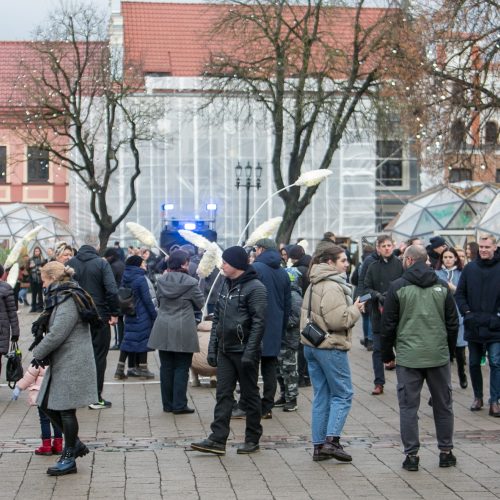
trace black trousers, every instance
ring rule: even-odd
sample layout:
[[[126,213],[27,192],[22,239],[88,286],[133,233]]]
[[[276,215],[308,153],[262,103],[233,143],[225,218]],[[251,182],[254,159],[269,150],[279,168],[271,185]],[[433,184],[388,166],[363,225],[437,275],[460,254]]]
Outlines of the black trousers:
[[[263,356],[261,358],[261,371],[263,382],[263,396],[261,400],[262,412],[262,416],[268,413],[273,409],[277,386],[277,357]]]
[[[224,353],[219,350],[218,355],[217,377],[216,404],[214,411],[214,419],[211,425],[212,434],[208,438],[216,442],[226,443],[230,430],[230,421],[234,399],[233,395],[238,380],[241,388],[241,399],[245,401],[246,420],[245,441],[249,442],[258,443],[262,434],[261,417],[261,403],[258,384],[258,363],[243,366],[241,362],[242,353]]]
[[[34,311],[41,311],[43,308],[43,285],[41,281],[40,282],[30,281],[30,285],[32,297],[31,310]]]
[[[98,328],[91,328],[92,341],[97,375],[97,391],[99,400],[101,400],[104,381],[104,377],[107,363],[107,355],[109,350],[111,335],[110,327],[106,319],[104,321],[104,325]]]

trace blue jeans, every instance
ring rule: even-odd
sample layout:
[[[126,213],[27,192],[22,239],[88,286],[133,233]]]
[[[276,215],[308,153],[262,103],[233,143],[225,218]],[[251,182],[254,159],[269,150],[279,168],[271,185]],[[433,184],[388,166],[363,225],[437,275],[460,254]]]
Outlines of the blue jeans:
[[[187,407],[187,388],[189,377],[189,371],[192,361],[192,353],[165,351],[159,350],[160,364],[160,377],[162,404],[165,411],[181,410]]]
[[[486,348],[488,356],[490,371],[490,404],[499,402],[500,397],[500,342],[491,342],[486,344]],[[469,342],[468,346],[469,350],[469,366],[471,381],[475,398],[483,398],[483,382],[480,362],[484,352],[483,343]]]
[[[52,435],[51,432],[51,423],[49,417],[38,407],[39,418],[40,422],[41,430],[41,439],[50,439]],[[62,431],[55,426],[53,426],[54,432],[52,437],[58,438],[62,438]]]
[[[371,324],[371,317],[369,313],[362,313],[362,323],[364,339],[367,340],[372,341],[373,339],[372,329]]]
[[[304,354],[308,362],[310,379],[312,383],[314,394],[312,406],[312,441],[314,445],[323,444],[327,436],[340,436],[352,404],[353,392],[351,380],[351,375],[347,351],[343,351],[332,349],[318,349],[304,345]]]

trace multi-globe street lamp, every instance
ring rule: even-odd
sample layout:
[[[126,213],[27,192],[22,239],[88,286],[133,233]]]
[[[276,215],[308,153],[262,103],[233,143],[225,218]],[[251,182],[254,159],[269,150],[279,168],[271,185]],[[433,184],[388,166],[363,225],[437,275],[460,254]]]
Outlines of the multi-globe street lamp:
[[[255,187],[258,191],[261,186],[262,167],[259,162],[255,168],[248,162],[244,169],[239,162],[235,168],[236,182],[235,187],[239,190],[240,186],[246,188],[246,204],[245,227],[246,225],[245,239],[248,239],[249,233],[249,229],[248,225],[250,216],[249,212],[250,204],[250,189]],[[254,176],[254,169],[255,171],[255,183],[252,183]],[[245,179],[241,178],[244,170]]]

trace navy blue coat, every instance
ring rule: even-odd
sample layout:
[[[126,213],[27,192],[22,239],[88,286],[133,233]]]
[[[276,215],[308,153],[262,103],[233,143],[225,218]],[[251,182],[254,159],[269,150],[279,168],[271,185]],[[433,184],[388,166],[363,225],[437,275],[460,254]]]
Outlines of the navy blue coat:
[[[280,267],[281,257],[277,250],[266,250],[256,258],[253,267],[257,273],[259,280],[266,286],[268,305],[265,318],[265,330],[263,340],[262,356],[270,356],[277,357],[280,352],[281,343],[285,333],[291,308],[291,289],[290,280],[286,271]]]
[[[148,351],[148,342],[154,321],[156,319],[157,313],[152,300],[148,284],[145,277],[146,272],[141,267],[126,265],[122,280],[122,287],[131,288],[134,294],[134,299],[136,315],[132,316],[124,315],[124,337],[120,347],[122,351],[139,353]]]
[[[465,340],[472,342],[487,343],[500,341],[500,250],[498,249],[491,260],[485,260],[478,258],[466,265],[461,274],[455,295],[455,299],[460,312],[464,316]]]

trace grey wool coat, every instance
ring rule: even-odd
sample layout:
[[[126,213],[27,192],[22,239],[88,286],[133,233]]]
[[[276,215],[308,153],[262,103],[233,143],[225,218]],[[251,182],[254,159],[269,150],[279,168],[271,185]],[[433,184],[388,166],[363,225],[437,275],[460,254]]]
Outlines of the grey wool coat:
[[[50,388],[47,405],[48,409],[57,410],[73,409],[86,406],[98,400],[95,362],[89,324],[81,321],[74,301],[71,298],[55,307],[49,321],[49,331],[40,343],[33,349],[33,356],[38,359],[50,358],[50,364],[47,368],[37,400],[39,406],[43,400],[50,382]]]
[[[199,344],[194,311],[202,309],[204,302],[204,297],[198,285],[198,281],[184,272],[166,272],[157,281],[157,296],[159,303],[159,310],[149,340],[148,347],[155,349],[166,351],[191,353],[199,352]]]

